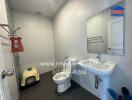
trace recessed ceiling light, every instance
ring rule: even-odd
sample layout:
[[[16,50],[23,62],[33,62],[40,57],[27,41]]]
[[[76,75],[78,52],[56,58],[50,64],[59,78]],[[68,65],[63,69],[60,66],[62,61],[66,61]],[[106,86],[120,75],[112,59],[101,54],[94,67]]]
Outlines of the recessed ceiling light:
[[[38,11],[37,10],[36,14],[41,15],[42,15],[42,12]]]

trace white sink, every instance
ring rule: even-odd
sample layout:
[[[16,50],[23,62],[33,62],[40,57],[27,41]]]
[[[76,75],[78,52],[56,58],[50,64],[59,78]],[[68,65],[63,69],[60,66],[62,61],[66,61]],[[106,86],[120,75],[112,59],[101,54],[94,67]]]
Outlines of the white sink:
[[[107,61],[108,62],[100,62],[96,59],[86,59],[88,60],[84,60],[77,63],[84,69],[96,75],[110,75],[113,71],[116,66],[116,63]]]

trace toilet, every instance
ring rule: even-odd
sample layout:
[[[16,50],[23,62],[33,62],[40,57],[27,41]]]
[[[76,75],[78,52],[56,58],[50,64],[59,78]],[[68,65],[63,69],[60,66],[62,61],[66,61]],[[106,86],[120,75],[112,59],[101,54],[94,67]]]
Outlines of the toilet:
[[[64,61],[63,68],[62,72],[55,74],[53,77],[54,82],[58,85],[57,88],[57,92],[61,93],[64,92],[69,88],[70,88],[71,84],[71,77],[72,73],[71,75],[72,71],[73,68],[71,67],[73,67],[77,64],[77,60],[76,59],[72,59],[71,58],[67,59]]]

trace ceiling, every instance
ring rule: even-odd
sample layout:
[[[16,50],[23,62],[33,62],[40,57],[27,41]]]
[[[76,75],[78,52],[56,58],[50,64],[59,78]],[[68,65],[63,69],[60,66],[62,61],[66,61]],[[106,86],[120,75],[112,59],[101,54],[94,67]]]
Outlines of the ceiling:
[[[12,9],[25,11],[26,12],[34,13],[38,12],[40,15],[40,13],[44,16],[51,18],[53,18],[59,10],[64,5],[67,0],[9,0],[9,3]]]

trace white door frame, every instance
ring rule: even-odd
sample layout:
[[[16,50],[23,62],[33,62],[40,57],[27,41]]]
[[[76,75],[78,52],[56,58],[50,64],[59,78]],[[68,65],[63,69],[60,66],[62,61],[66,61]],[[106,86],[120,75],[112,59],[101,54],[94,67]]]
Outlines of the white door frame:
[[[5,100],[5,97],[3,87],[3,80],[1,76],[1,74],[3,70],[1,70],[0,73],[0,100]],[[1,37],[3,36],[0,36],[0,56],[1,56],[0,60],[3,62],[3,60],[1,60],[3,58],[2,51],[2,41],[3,39]],[[2,66],[0,66],[0,67],[4,67]]]
[[[5,79],[2,79],[1,76],[3,70],[7,71],[8,69],[9,71],[8,66],[10,67],[11,65],[11,69],[14,69],[15,70],[13,60],[12,54],[9,52],[11,52],[10,49],[11,45],[9,37],[5,37],[1,35],[0,36],[0,59],[1,61],[0,68],[1,66],[0,71],[0,93],[2,97],[1,96],[0,100],[17,100],[19,99],[18,95],[18,91],[16,79],[15,73],[14,71],[14,75],[12,76],[6,76]],[[3,51],[4,50],[6,51]]]

